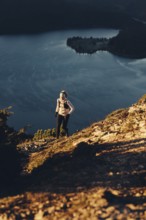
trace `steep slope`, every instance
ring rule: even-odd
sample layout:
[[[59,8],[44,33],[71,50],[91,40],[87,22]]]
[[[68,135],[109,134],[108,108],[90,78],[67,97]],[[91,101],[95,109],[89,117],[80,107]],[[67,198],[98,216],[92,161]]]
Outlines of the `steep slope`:
[[[146,166],[145,162],[146,158],[146,94],[139,101],[132,106],[126,109],[119,109],[109,115],[102,121],[93,124],[89,127],[75,134],[68,138],[62,138],[59,140],[51,140],[47,145],[42,147],[38,152],[28,153],[28,158],[24,165],[26,174],[18,184],[22,184],[23,188],[16,189],[11,196],[7,193],[0,200],[0,219],[33,219],[37,220],[60,219],[64,220],[81,219],[146,219]],[[26,147],[26,144],[20,147]]]
[[[38,167],[44,163],[46,159],[51,157],[55,154],[71,152],[79,146],[77,145],[83,142],[90,145],[112,143],[120,142],[125,141],[133,141],[131,140],[146,138],[146,95],[144,95],[138,102],[134,104],[130,107],[126,109],[119,109],[115,111],[110,114],[102,121],[97,122],[86,128],[76,133],[69,138],[62,138],[58,141],[59,140],[50,141],[43,151],[30,154],[29,161],[26,166],[27,172],[31,172],[34,168]],[[22,145],[21,147],[27,147]]]

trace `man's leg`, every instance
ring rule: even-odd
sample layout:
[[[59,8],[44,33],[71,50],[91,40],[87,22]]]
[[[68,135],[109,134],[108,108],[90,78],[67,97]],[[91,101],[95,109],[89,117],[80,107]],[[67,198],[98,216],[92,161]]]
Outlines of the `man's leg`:
[[[67,125],[68,125],[68,121],[70,116],[68,113],[68,115],[64,117],[63,122],[63,129],[65,130],[66,136],[69,136]]]
[[[63,116],[62,116],[58,114],[57,116],[57,120],[56,133],[56,137],[59,138],[60,132],[60,130],[61,124],[63,120]]]

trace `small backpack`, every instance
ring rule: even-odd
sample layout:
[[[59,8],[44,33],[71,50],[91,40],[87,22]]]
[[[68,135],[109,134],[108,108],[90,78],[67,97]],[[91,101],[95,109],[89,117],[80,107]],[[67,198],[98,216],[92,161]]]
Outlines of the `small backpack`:
[[[64,104],[64,108],[67,109],[71,110],[70,109],[70,107],[67,102],[67,100]],[[59,108],[60,106],[60,99],[59,101]]]

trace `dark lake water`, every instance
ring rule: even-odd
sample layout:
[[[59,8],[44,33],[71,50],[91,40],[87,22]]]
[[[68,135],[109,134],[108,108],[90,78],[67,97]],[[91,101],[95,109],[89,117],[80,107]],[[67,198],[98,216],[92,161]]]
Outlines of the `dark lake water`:
[[[43,129],[55,127],[55,120],[54,115],[56,104],[56,100],[61,89],[67,90],[70,101],[75,105],[75,111],[72,115],[69,126],[72,132],[78,129],[81,129],[89,125],[93,122],[103,119],[110,112],[119,108],[127,107],[136,102],[146,91],[146,59],[136,60],[126,59],[115,56],[107,52],[98,52],[92,55],[80,55],[70,48],[66,46],[66,41],[68,37],[76,36],[89,37],[111,37],[117,34],[119,30],[101,29],[93,29],[89,30],[77,30],[59,31],[36,35],[0,36],[0,109],[12,105],[14,114],[9,120],[9,124],[17,129],[29,124],[32,126],[28,132],[33,132],[41,128]]]

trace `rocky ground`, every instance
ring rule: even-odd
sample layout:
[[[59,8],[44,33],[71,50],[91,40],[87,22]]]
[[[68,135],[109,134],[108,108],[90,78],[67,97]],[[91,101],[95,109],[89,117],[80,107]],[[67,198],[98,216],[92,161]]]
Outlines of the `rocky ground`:
[[[132,106],[126,109],[121,109],[111,113],[104,120],[93,124],[89,127],[72,135],[68,138],[63,137],[58,140],[53,139],[48,140],[37,148],[35,142],[31,151],[31,145],[27,143],[22,143],[17,146],[18,150],[26,153],[26,157],[23,163],[23,170],[19,179],[15,180],[15,184],[10,184],[8,188],[4,187],[0,194],[0,220],[17,220],[21,219],[38,220],[70,220],[74,219],[79,220],[97,219],[118,220],[133,220],[146,219],[146,126],[146,96],[143,96],[139,101]]]

